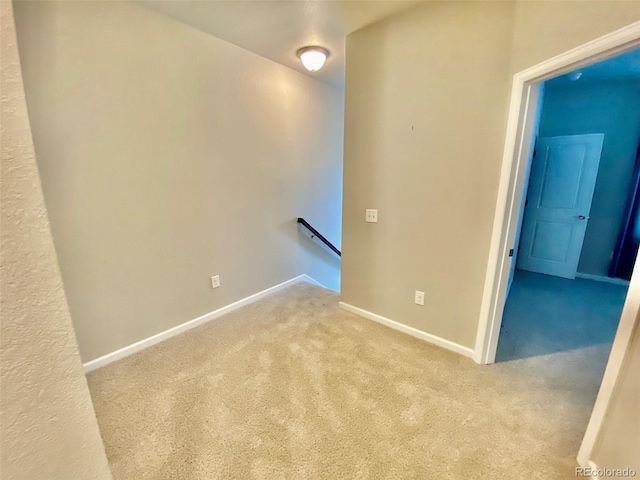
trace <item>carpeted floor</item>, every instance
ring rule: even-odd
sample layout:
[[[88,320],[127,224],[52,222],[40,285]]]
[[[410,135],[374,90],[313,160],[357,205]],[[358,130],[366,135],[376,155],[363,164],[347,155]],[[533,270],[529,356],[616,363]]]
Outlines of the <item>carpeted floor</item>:
[[[578,278],[571,280],[516,269],[512,286],[505,307],[496,360],[498,362],[530,357],[598,345],[605,345],[604,351],[608,356],[618,325],[628,286]],[[602,370],[606,363],[606,359],[602,364]]]
[[[194,330],[94,372],[87,377],[115,480],[166,479],[555,479],[574,478],[575,457],[601,380],[592,371],[601,345],[482,367],[463,357],[338,309],[338,294],[302,282]]]

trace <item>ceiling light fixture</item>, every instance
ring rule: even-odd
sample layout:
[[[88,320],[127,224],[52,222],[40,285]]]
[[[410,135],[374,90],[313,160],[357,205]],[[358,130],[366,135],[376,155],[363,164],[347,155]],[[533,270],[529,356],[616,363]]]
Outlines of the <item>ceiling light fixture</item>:
[[[580,79],[582,77],[583,73],[579,71],[575,71],[568,74],[568,78],[572,81],[576,81]]]
[[[301,48],[297,51],[297,55],[301,60],[305,68],[311,72],[315,72],[322,68],[326,59],[329,55],[329,51],[325,48],[318,46],[308,46]]]

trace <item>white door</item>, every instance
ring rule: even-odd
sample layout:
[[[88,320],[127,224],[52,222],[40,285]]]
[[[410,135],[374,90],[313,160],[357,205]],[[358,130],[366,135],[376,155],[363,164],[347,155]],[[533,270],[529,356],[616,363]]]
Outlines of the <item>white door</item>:
[[[575,278],[589,216],[602,148],[604,134],[583,135],[538,138],[533,159],[520,243],[520,250],[517,260],[517,268],[530,271],[567,278]]]

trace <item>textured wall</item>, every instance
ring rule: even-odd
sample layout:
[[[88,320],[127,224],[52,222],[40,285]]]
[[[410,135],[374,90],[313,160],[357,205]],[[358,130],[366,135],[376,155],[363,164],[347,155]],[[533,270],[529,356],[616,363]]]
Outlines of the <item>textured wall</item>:
[[[547,85],[545,92],[539,135],[543,137],[550,136],[605,133],[604,142],[590,215],[579,263],[578,272],[606,276],[621,228],[628,200],[640,134],[640,80],[609,80],[569,82],[564,83],[560,79]]]
[[[342,145],[342,94],[331,87],[153,11],[126,2],[16,2],[16,19],[28,106],[45,197],[69,303],[83,360],[89,361],[306,272],[331,288],[339,288],[339,261],[300,233],[294,220],[301,215],[339,246],[341,233]],[[210,276],[220,274],[222,286],[214,291],[210,286]]]
[[[9,480],[30,480],[107,479],[111,477],[83,371],[60,276],[38,175],[27,114],[17,49],[11,2],[3,0],[0,4],[1,20],[1,89],[2,93],[1,156],[1,279],[0,404],[1,432],[0,476]]]

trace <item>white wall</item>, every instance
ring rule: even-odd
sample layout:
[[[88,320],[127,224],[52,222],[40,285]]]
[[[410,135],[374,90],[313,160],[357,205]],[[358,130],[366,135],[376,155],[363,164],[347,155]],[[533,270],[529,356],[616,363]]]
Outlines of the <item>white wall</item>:
[[[2,102],[0,199],[2,204],[0,238],[1,242],[0,401],[0,477],[9,480],[65,480],[69,479],[108,480],[111,476],[82,367],[60,276],[38,174],[27,113],[20,69],[11,2],[1,1],[0,6],[0,53]]]
[[[640,459],[638,455],[640,448],[640,429],[638,425],[640,418],[640,358],[640,330],[636,327],[629,345],[605,418],[592,453],[591,458],[599,468],[621,469],[628,468],[636,469],[636,475],[640,475]]]
[[[473,347],[477,329],[496,201],[512,76],[516,73],[640,19],[640,2],[431,2],[358,31],[348,37],[345,112],[345,160],[343,226],[343,302],[362,308],[467,347]],[[620,392],[603,427],[602,444],[594,450],[593,458],[602,460],[602,465],[635,464],[632,455],[639,450],[637,436],[629,436],[629,428],[637,423],[637,407],[637,375],[626,374],[615,388]],[[380,224],[364,223],[364,208],[379,208]],[[413,306],[413,292],[417,289],[426,291],[425,307]],[[628,352],[624,363],[635,366],[637,354]]]
[[[566,0],[540,1],[518,0],[516,5],[513,34],[511,62],[511,70],[514,74],[576,47],[630,24],[640,19],[640,2],[633,0],[607,1],[609,0],[581,1]]]
[[[351,34],[347,40],[343,232],[344,247],[342,276],[344,302],[473,349],[479,319],[504,143],[508,102],[513,74],[640,19],[640,2],[523,2],[430,2]],[[364,209],[379,208],[379,224],[364,223]],[[414,290],[426,291],[425,307],[413,305]]]
[[[510,82],[510,58],[514,8],[512,2],[427,2],[424,6],[402,13],[348,36],[346,73],[342,301],[473,349],[485,275],[503,144]],[[379,224],[364,223],[365,208],[379,209]],[[425,306],[414,305],[414,290],[426,291]]]
[[[16,17],[28,104],[44,191],[71,311],[84,361],[91,360],[304,273],[332,288],[339,289],[339,259],[313,243],[298,230],[295,219],[301,215],[340,247],[341,214],[343,109],[342,92],[151,10],[126,2],[90,2],[17,2]],[[210,277],[219,274],[222,287],[211,290]]]

